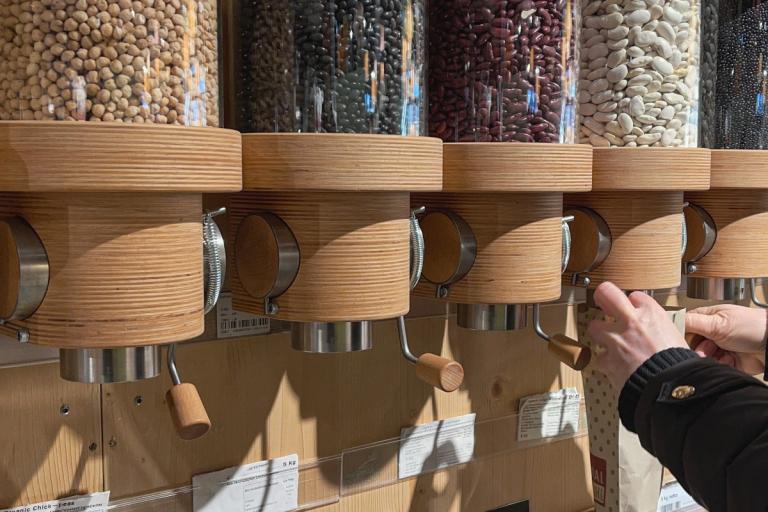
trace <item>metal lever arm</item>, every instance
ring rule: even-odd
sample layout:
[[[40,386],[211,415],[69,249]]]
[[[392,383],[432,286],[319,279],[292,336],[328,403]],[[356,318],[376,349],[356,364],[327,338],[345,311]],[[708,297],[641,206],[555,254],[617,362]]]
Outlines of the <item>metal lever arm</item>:
[[[463,381],[464,371],[462,366],[455,361],[432,354],[427,353],[417,357],[411,352],[408,342],[406,328],[405,317],[401,316],[396,319],[402,354],[405,359],[416,366],[416,372],[420,379],[427,383],[444,391],[450,392],[456,390]],[[416,215],[424,212],[424,207],[412,211],[410,220],[411,236],[411,275],[410,284],[412,289],[418,284],[423,266],[424,256],[424,240]]]
[[[204,435],[211,428],[211,423],[201,398],[195,386],[190,383],[182,383],[176,364],[175,355],[176,344],[172,344],[168,346],[167,364],[173,385],[166,395],[166,400],[175,426],[180,437],[185,440],[194,440]]]
[[[575,370],[579,371],[585,368],[589,364],[591,357],[591,352],[589,348],[579,343],[575,340],[562,334],[549,335],[542,329],[540,318],[540,304],[533,304],[533,316],[534,330],[539,337],[547,341],[549,351],[563,363]]]
[[[462,384],[464,376],[464,371],[462,366],[457,362],[434,354],[428,353],[423,354],[417,358],[411,351],[408,342],[405,321],[405,317],[402,316],[397,318],[398,330],[402,354],[408,361],[416,366],[416,372],[418,377],[423,381],[435,387],[447,392],[455,391]]]

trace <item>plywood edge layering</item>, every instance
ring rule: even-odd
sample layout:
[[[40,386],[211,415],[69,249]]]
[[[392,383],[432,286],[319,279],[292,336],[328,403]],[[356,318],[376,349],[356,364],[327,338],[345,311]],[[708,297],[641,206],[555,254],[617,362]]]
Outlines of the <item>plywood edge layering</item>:
[[[2,121],[0,125],[0,152],[4,169],[0,176],[0,191],[72,192],[85,191],[118,191],[234,192],[242,188],[241,138],[238,132],[226,129],[127,124],[53,121]]]
[[[166,343],[193,338],[203,332],[203,294],[201,196],[197,194],[150,193],[116,194],[16,194],[0,193],[0,215],[21,215],[33,226],[45,247],[50,265],[50,279],[47,293],[39,309],[28,319],[14,324],[29,329],[31,343],[69,348],[82,347],[102,348]]]
[[[704,208],[712,217],[717,228],[717,239],[711,251],[696,263],[697,271],[690,276],[695,277],[738,278],[768,277],[768,199],[768,190],[752,189],[718,189],[713,191],[686,194],[686,200]]]
[[[282,190],[305,189],[309,190],[384,191],[436,191],[442,188],[442,142],[437,138],[357,134],[331,134],[279,133],[275,134],[246,134],[242,135],[243,153],[243,181],[245,190]]]
[[[707,190],[710,185],[710,150],[699,148],[595,148],[593,156],[592,190],[631,190],[662,191]]]
[[[711,177],[711,189],[768,189],[768,153],[764,150],[712,150]]]
[[[503,144],[493,143],[446,143],[444,147],[444,190],[448,192],[476,191],[499,192],[572,192],[587,191],[591,189],[592,166],[592,149],[589,145],[567,144],[514,143]]]
[[[273,301],[279,305],[279,311],[274,317],[281,320],[298,321],[341,321],[386,319],[406,314],[409,308],[409,195],[401,192],[369,192],[363,193],[302,191],[298,192],[246,192],[230,197],[229,213],[232,233],[236,233],[242,220],[251,213],[269,212],[279,216],[290,228],[298,243],[301,255],[298,275],[288,290]],[[257,314],[264,314],[264,300],[247,294],[234,265],[232,272],[233,305],[236,309]],[[267,262],[252,261],[252,265],[265,265]]]
[[[451,286],[447,300],[451,302],[485,304],[500,303],[504,304],[545,302],[557,299],[560,295],[562,247],[561,223],[562,213],[562,193],[487,193],[467,193],[415,194],[412,200],[413,206],[426,205],[430,208],[451,210],[463,218],[473,230],[477,243],[477,256],[473,267],[465,277]],[[415,291],[419,296],[435,297],[435,285],[422,281]],[[425,233],[426,251],[431,249]]]
[[[593,287],[604,281],[612,281],[622,289],[655,289],[676,287],[680,284],[683,214],[682,216],[683,192],[624,192],[595,192],[565,196],[566,207],[579,206],[593,208],[606,222],[610,229],[612,241],[611,251],[605,261],[589,274]],[[574,252],[579,250],[578,235],[574,235]]]

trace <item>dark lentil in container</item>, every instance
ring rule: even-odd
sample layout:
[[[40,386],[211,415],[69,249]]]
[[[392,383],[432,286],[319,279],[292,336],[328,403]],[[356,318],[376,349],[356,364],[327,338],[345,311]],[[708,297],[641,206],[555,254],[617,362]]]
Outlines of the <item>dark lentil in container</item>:
[[[717,67],[713,148],[736,149],[768,149],[768,116],[766,112],[766,97],[768,90],[768,9],[767,3],[739,0],[721,0],[716,2],[719,30],[717,40]]]
[[[574,143],[576,138],[576,84],[578,75],[577,34],[579,25],[577,1],[569,0],[448,0],[430,3],[430,69],[429,73],[430,103],[430,134],[449,142],[486,142],[505,141]]]

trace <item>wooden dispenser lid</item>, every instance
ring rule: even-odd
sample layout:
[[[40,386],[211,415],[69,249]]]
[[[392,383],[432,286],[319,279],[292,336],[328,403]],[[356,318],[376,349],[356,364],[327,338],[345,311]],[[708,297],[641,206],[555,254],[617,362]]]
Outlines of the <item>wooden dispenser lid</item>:
[[[582,192],[591,190],[592,174],[592,146],[573,144],[511,143],[446,143],[444,147],[444,191],[459,192]]]
[[[442,169],[443,147],[440,139],[428,137],[410,137],[391,135],[291,133],[253,133],[242,135],[243,153],[243,181],[245,190],[297,190],[340,191],[440,191],[442,186]]]
[[[768,150],[736,150],[724,149],[711,151],[711,189],[768,189]]]
[[[710,185],[710,150],[699,148],[594,148],[593,180],[592,191],[620,191],[624,190],[651,191],[684,191],[707,190]]]
[[[238,132],[226,129],[144,124],[105,123],[54,121],[2,121],[0,125],[0,191],[13,192],[228,192],[240,191],[242,185],[241,144]]]

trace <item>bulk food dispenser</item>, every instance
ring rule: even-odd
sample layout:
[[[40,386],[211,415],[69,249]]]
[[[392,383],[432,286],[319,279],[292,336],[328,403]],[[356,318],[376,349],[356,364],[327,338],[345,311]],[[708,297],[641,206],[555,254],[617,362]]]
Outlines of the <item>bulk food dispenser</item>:
[[[417,194],[412,201],[413,206],[427,206],[421,221],[425,242],[424,277],[416,293],[457,304],[458,326],[478,330],[511,330],[527,326],[527,305],[556,300],[560,297],[564,246],[563,192],[588,191],[591,183],[592,148],[575,144],[577,131],[575,88],[578,70],[577,40],[579,3],[565,0],[550,2],[495,2],[482,4],[453,1],[430,4],[430,133],[444,140],[443,192],[439,194]]]
[[[239,35],[232,43],[232,79],[227,113],[233,125],[243,132],[244,191],[230,199],[231,232],[236,233],[233,290],[233,305],[236,309],[291,322],[293,348],[312,353],[350,352],[372,348],[372,321],[400,317],[409,311],[411,192],[441,190],[442,145],[438,139],[422,137],[425,133],[425,13],[423,0],[407,0],[384,5],[320,0],[314,3],[292,0],[277,5],[261,0],[241,0],[230,5],[231,33]],[[430,354],[416,358],[409,351],[404,329],[400,329],[405,357],[416,364],[419,375],[432,385],[451,391],[460,385],[464,372],[458,363]]]
[[[580,140],[594,145],[593,185],[591,194],[566,195],[567,213],[576,216],[571,225],[574,240],[568,278],[572,282],[584,282],[585,277],[593,286],[608,279],[626,290],[649,290],[679,286],[681,247],[684,242],[682,213],[684,204],[683,192],[709,189],[709,151],[697,148],[699,97],[699,4],[695,2],[673,0],[623,6],[607,1],[592,1],[584,8],[581,41],[579,84]]]
[[[712,0],[704,3],[702,30],[704,41],[701,72],[702,94],[700,141],[703,147],[712,148],[711,191],[685,194],[690,206],[686,212],[689,234],[689,252],[686,256],[684,269],[688,271],[687,292],[690,297],[714,300],[739,300],[748,297],[756,304],[765,306],[757,297],[756,280],[768,276],[765,234],[768,227],[768,179],[764,176],[768,159],[768,128],[765,111],[766,74],[765,59],[768,54],[768,36],[764,29],[767,5],[761,2],[747,2],[731,0]]]
[[[0,5],[0,157],[0,243],[2,248],[0,330],[20,341],[61,348],[61,375],[66,379],[92,383],[124,382],[160,374],[160,345],[186,340],[202,334],[204,321],[204,223],[211,283],[216,282],[223,254],[216,252],[212,221],[202,211],[202,192],[232,192],[241,189],[240,139],[237,133],[219,128],[216,1],[178,2],[103,1],[25,2],[11,0]],[[190,438],[202,434],[210,424],[194,387],[177,379],[168,399],[181,436]]]

